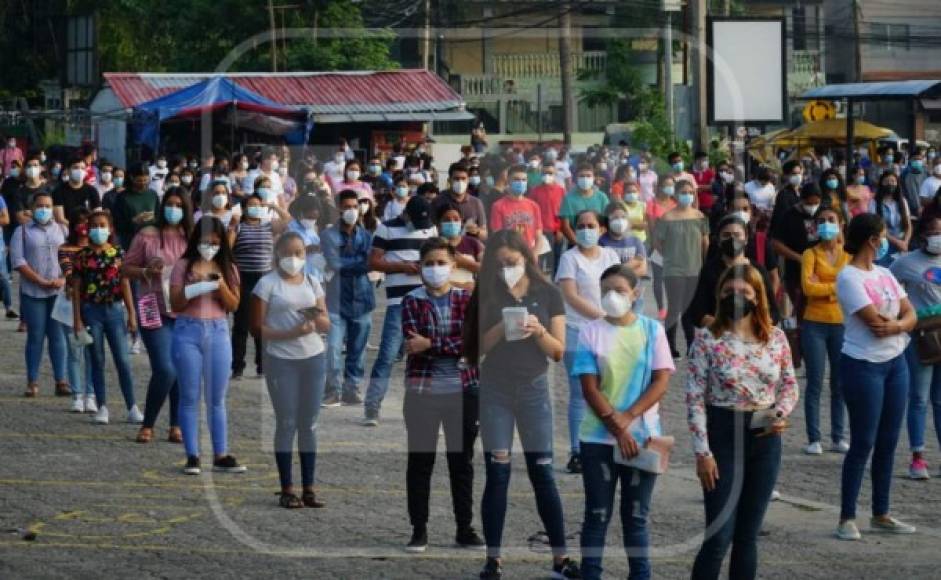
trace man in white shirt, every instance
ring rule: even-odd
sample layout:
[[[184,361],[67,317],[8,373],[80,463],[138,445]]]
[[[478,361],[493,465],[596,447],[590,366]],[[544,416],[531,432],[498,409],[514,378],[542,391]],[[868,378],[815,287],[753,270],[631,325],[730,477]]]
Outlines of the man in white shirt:
[[[149,167],[150,181],[150,189],[159,193],[163,191],[164,187],[164,181],[169,172],[167,165],[166,155],[162,154],[158,154],[154,164]]]
[[[941,186],[941,162],[936,157],[932,170],[932,174],[924,180],[919,192],[919,196],[923,207],[930,203],[933,199]]]
[[[344,171],[347,160],[346,153],[342,146],[335,151],[333,159],[324,164],[322,173],[334,191],[340,191],[336,186],[344,180]]]
[[[267,147],[263,150],[259,167],[249,172],[242,184],[242,190],[245,195],[251,195],[254,191],[254,185],[259,176],[263,176],[269,179],[271,183],[271,188],[274,196],[278,197],[282,196],[284,192],[282,180],[278,172],[279,167],[279,163],[277,154],[273,148]]]

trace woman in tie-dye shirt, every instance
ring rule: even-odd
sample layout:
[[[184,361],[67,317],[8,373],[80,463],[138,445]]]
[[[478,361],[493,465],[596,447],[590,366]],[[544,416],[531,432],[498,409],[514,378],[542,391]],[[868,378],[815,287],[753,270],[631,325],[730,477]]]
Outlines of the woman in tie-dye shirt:
[[[646,525],[656,474],[618,463],[619,457],[635,457],[648,438],[662,435],[657,405],[666,391],[674,366],[664,329],[659,322],[635,314],[631,307],[636,297],[637,276],[628,265],[617,264],[606,269],[601,277],[602,308],[606,316],[583,325],[579,336],[573,371],[580,379],[585,398],[590,410],[579,428],[586,502],[581,541],[583,578],[601,578],[601,564],[607,526],[610,521],[616,487],[621,482],[621,516],[624,546],[627,553],[632,578],[650,578],[650,566],[646,551],[649,543]]]

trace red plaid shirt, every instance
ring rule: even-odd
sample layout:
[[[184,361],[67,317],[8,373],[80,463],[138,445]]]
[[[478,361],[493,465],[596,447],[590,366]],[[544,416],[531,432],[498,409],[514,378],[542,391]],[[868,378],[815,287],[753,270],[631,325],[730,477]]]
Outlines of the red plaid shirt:
[[[428,338],[431,342],[431,347],[422,353],[408,355],[406,362],[406,388],[420,391],[430,389],[433,376],[433,362],[436,357],[452,357],[458,359],[463,356],[463,341],[464,321],[470,297],[469,291],[457,288],[450,289],[450,307],[449,332],[443,335],[439,330],[439,323],[437,314],[424,286],[414,290],[402,299],[402,319],[403,333],[406,338],[413,333]],[[462,387],[465,392],[477,388],[479,383],[477,366],[463,364],[462,360],[459,364]]]

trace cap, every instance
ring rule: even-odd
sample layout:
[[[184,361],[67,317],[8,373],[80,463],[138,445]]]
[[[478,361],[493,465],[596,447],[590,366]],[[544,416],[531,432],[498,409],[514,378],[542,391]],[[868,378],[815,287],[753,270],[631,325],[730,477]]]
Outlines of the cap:
[[[404,212],[408,218],[409,222],[417,229],[425,229],[430,228],[433,224],[431,214],[431,205],[425,197],[420,195],[416,195],[409,199],[405,208]]]

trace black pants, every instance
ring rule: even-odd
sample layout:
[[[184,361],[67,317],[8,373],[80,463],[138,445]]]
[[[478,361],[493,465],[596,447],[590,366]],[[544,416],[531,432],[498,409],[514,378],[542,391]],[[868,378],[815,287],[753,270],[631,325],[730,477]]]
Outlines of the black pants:
[[[473,488],[473,450],[478,431],[478,398],[476,394],[421,394],[410,391],[406,393],[403,409],[408,441],[407,482],[407,501],[411,526],[419,528],[425,527],[428,522],[431,478],[435,461],[439,429],[443,426],[445,436],[446,452],[454,514],[458,530],[463,530],[471,527],[473,512],[472,492]]]
[[[250,306],[252,298],[252,293],[256,284],[266,273],[246,272],[240,272],[240,300],[239,305],[234,315],[232,334],[232,372],[240,375],[244,370],[245,366],[246,349],[250,323]],[[263,350],[261,337],[252,335],[255,348],[255,361],[256,369],[261,371]]]

